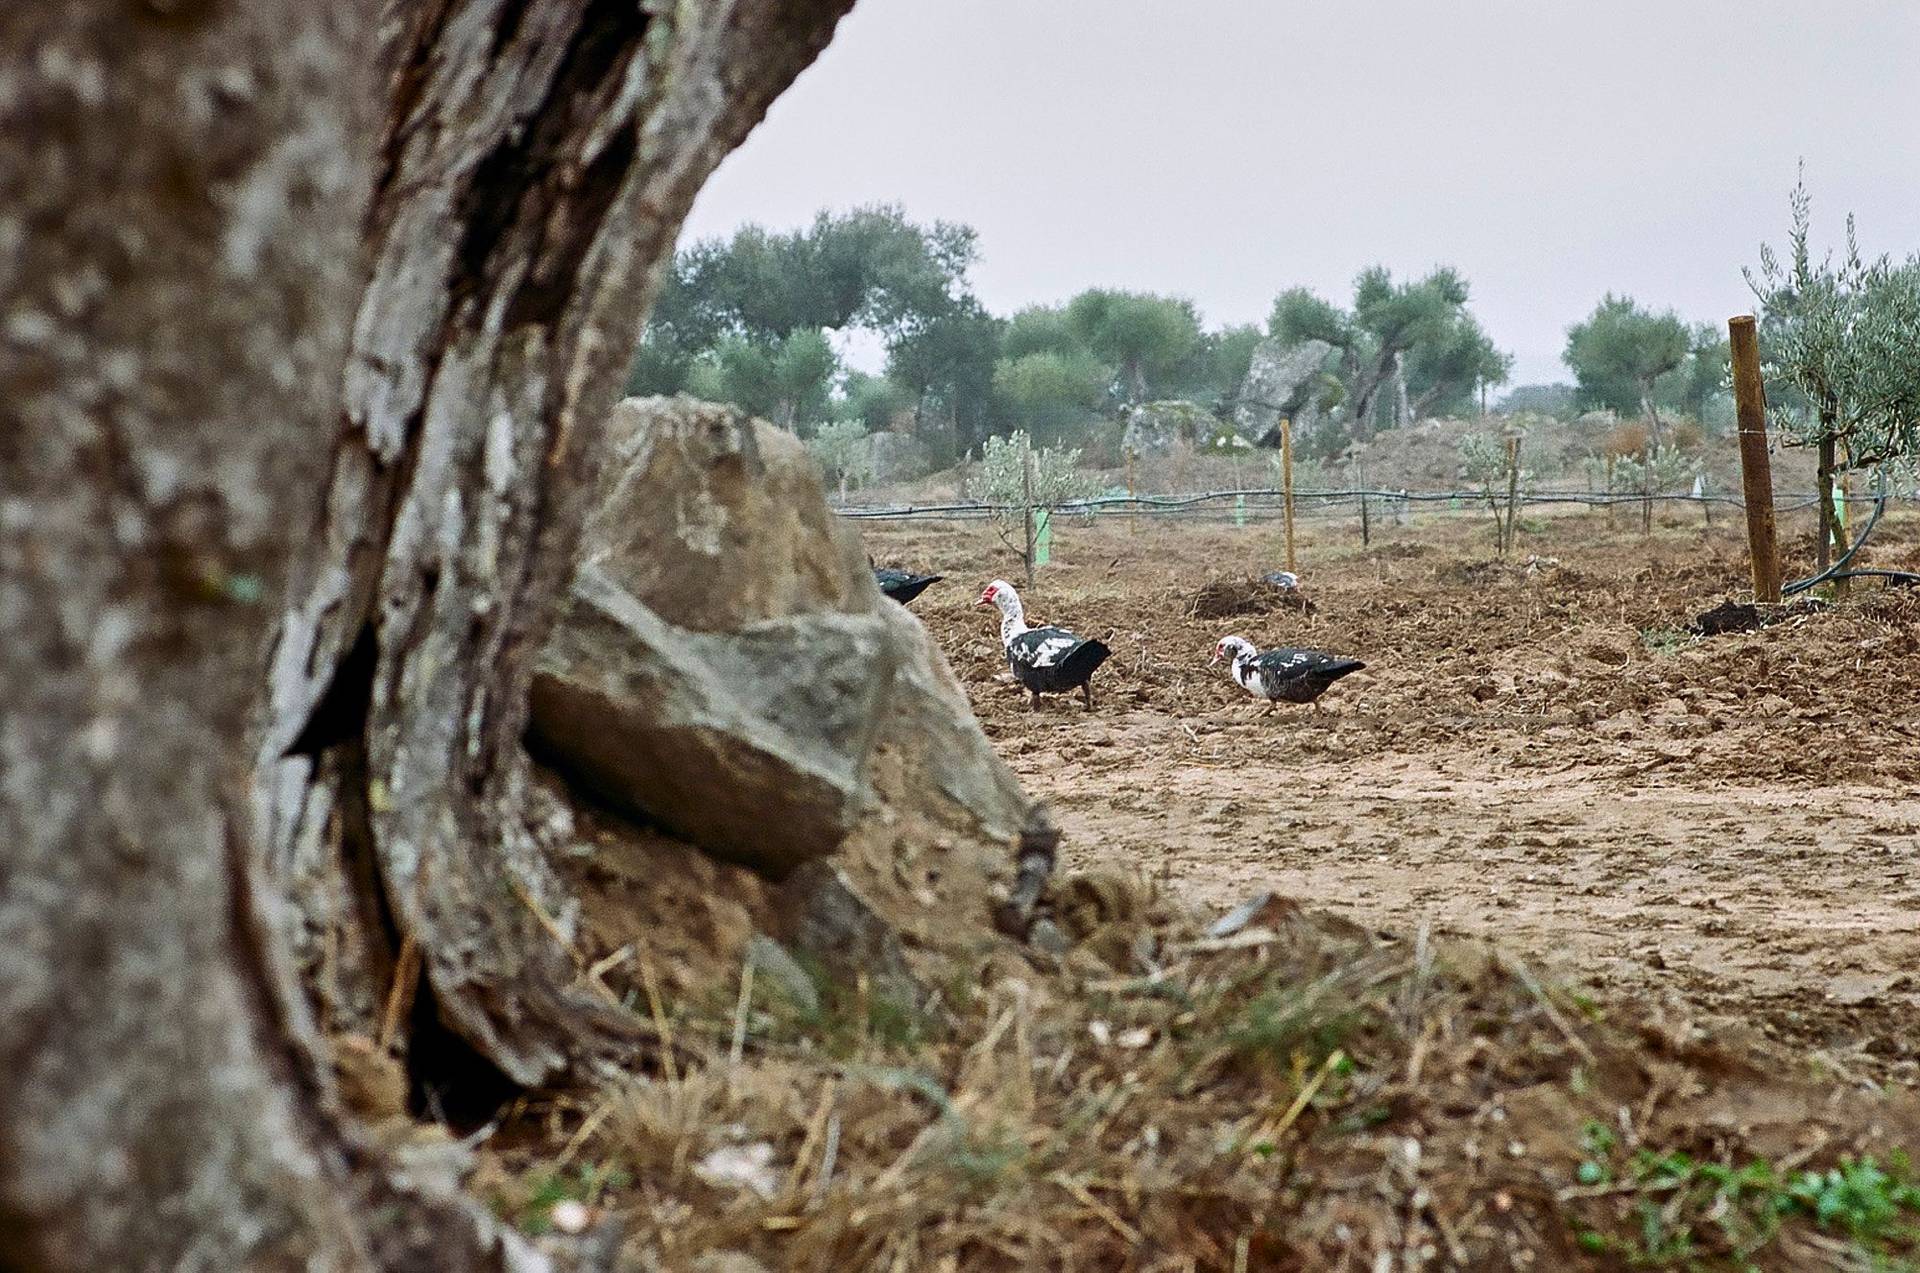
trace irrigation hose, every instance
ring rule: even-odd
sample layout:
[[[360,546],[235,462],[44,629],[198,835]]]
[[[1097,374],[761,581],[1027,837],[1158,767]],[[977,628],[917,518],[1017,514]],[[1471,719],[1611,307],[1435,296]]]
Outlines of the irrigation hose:
[[[1920,573],[1879,569],[1850,570],[1846,568],[1868,540],[1885,510],[1888,498],[1885,470],[1877,467],[1873,510],[1866,524],[1861,528],[1848,549],[1825,569],[1813,575],[1782,585],[1782,597],[1795,595],[1835,579],[1866,577],[1877,577],[1904,584],[1920,584]]]

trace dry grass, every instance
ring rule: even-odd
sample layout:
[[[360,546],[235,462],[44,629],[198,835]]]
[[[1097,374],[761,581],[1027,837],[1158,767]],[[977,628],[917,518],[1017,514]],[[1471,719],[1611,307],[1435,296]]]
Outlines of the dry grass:
[[[1059,967],[993,946],[925,1008],[881,1005],[859,987],[841,988],[810,1018],[757,984],[740,1019],[737,992],[672,1007],[675,1034],[707,1059],[685,1073],[545,1106],[496,1140],[522,1147],[489,1155],[481,1179],[500,1212],[539,1232],[566,1198],[623,1223],[632,1267],[769,1269],[1290,1269],[1414,1267],[1526,1268],[1538,1260],[1577,1263],[1633,1242],[1632,1191],[1596,1199],[1579,1193],[1584,1127],[1612,1127],[1622,1150],[1685,1148],[1704,1161],[1787,1152],[1776,1128],[1755,1132],[1754,1110],[1794,1112],[1796,1132],[1818,1130],[1819,1163],[1886,1148],[1917,1125],[1913,1105],[1779,1081],[1700,1043],[1683,1022],[1607,1021],[1590,1003],[1560,996],[1515,961],[1473,946],[1389,939],[1276,902],[1235,935],[1211,940],[1135,899],[1129,920],[1079,917],[1088,939]],[[744,1055],[727,1058],[739,1019],[746,1021]]]

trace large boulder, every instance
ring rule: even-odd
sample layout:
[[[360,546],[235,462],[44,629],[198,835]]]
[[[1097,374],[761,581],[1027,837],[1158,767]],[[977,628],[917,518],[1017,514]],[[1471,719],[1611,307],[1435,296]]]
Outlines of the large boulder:
[[[869,799],[868,767],[899,657],[881,616],[827,613],[749,622],[733,632],[712,633],[672,626],[615,581],[602,563],[585,563],[575,581],[571,612],[549,641],[532,692],[534,736],[567,772],[621,812],[652,821],[720,856],[777,875],[835,850]]]
[[[1131,409],[1127,415],[1123,446],[1141,457],[1165,456],[1180,446],[1195,449],[1233,449],[1245,443],[1229,424],[1199,404],[1182,400],[1166,400],[1141,404]]]
[[[590,522],[569,610],[558,622],[539,663],[532,692],[530,739],[547,763],[622,815],[660,827],[710,853],[777,878],[838,851],[865,857],[877,877],[902,827],[954,849],[1010,846],[1024,822],[1029,804],[975,723],[957,680],[917,619],[880,595],[854,530],[828,510],[817,469],[796,437],[730,408],[679,398],[628,400],[614,409],[610,481]]]
[[[1325,341],[1313,339],[1289,345],[1271,336],[1255,346],[1236,410],[1236,423],[1245,435],[1269,446],[1282,417],[1292,418],[1296,438],[1310,432],[1320,421],[1319,403],[1324,387],[1324,370],[1335,348]]]

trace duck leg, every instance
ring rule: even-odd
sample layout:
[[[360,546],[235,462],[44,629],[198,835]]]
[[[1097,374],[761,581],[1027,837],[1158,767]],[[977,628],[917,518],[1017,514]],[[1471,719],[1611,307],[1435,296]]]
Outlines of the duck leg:
[[[1030,710],[1038,712],[1041,708],[1041,697],[1039,691],[1035,690],[1031,692],[1031,697]]]
[[[1085,710],[1091,711],[1093,706],[1093,701],[1090,686],[1090,682],[1084,682],[1081,686]]]

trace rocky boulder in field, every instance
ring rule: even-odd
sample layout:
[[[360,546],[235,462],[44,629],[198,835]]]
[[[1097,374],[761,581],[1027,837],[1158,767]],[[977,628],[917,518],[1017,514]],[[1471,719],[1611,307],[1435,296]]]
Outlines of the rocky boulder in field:
[[[883,837],[860,829],[914,821],[931,841],[999,850],[979,858],[1001,858],[1025,819],[1028,803],[980,731],[945,660],[916,619],[880,595],[855,532],[829,512],[817,470],[797,438],[730,408],[678,398],[630,400],[615,408],[611,479],[590,524],[571,604],[542,653],[532,693],[531,738],[551,766],[625,816],[658,826],[712,854],[778,877],[841,850],[855,837],[866,852],[881,853]]]
[[[1165,456],[1178,447],[1201,449],[1231,449],[1238,438],[1231,426],[1199,404],[1182,400],[1167,400],[1140,404],[1129,411],[1122,445],[1141,457]]]
[[[1295,438],[1311,431],[1320,417],[1319,403],[1325,387],[1323,371],[1334,346],[1315,338],[1288,346],[1272,336],[1256,345],[1239,397],[1235,420],[1244,433],[1263,445],[1276,445],[1280,418],[1292,418]]]

